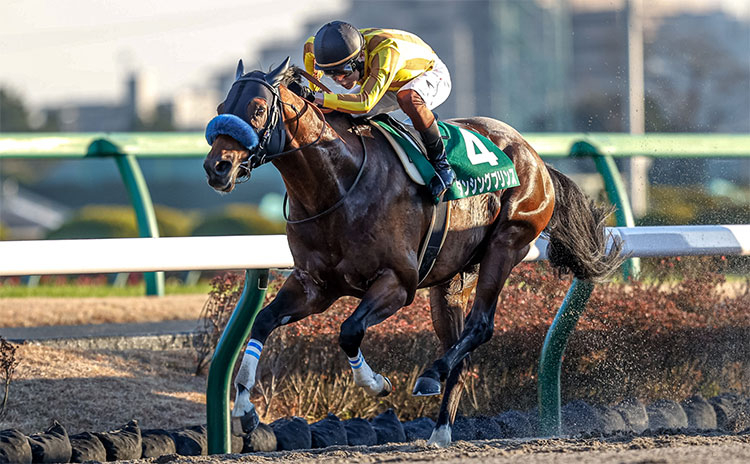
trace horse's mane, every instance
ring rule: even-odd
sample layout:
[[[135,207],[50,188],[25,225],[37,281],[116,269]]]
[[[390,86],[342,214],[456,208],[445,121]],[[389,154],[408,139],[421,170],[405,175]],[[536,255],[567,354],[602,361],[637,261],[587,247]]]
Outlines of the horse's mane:
[[[290,65],[288,69],[283,73],[281,79],[280,84],[287,86],[293,82],[301,82],[304,77],[301,73],[302,70],[303,69],[295,65]],[[353,120],[351,114],[334,111],[326,115],[327,119],[334,118],[345,118],[351,122]]]
[[[295,65],[291,65],[283,74],[280,83],[285,86],[287,86],[293,82],[298,82],[302,79],[301,68]]]

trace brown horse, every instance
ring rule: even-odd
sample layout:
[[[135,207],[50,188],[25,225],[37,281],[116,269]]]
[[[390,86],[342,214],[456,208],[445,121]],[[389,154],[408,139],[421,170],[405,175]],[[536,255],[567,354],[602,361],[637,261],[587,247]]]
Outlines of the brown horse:
[[[535,239],[544,232],[550,241],[549,252],[551,263],[559,270],[573,273],[578,279],[601,280],[622,264],[617,244],[606,254],[603,227],[609,209],[594,205],[569,178],[546,165],[517,131],[500,121],[482,117],[449,121],[488,137],[512,159],[521,186],[452,201],[450,227],[437,262],[422,283],[418,283],[418,254],[431,219],[432,203],[425,188],[410,181],[388,142],[376,130],[367,138],[356,128],[363,123],[346,114],[327,114],[289,90],[286,85],[299,81],[299,70],[286,63],[267,74],[260,71],[244,74],[241,65],[226,100],[218,107],[219,119],[232,113],[246,123],[259,143],[245,142],[248,133],[231,129],[215,130],[208,137],[211,149],[204,163],[210,185],[220,192],[231,192],[238,178],[250,176],[251,169],[269,160],[281,174],[288,193],[289,207],[287,238],[296,265],[276,296],[258,315],[236,380],[237,394],[233,415],[242,417],[245,430],[257,426],[257,416],[249,397],[263,344],[273,329],[324,311],[336,300],[345,295],[362,299],[359,305],[341,326],[339,344],[350,360],[355,382],[372,395],[385,395],[393,390],[389,380],[369,368],[359,348],[367,328],[381,322],[412,301],[418,287],[429,287],[432,321],[445,353],[416,380],[414,395],[437,395],[445,381],[443,401],[430,442],[448,446],[470,353],[491,338],[499,294],[512,269],[525,257]],[[468,316],[467,300],[474,289],[475,298]]]

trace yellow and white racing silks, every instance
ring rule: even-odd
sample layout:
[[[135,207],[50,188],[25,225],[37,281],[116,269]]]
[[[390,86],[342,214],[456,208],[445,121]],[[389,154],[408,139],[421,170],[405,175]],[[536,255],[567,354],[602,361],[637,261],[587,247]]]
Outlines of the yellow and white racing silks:
[[[324,107],[350,113],[361,114],[369,112],[378,102],[387,91],[397,91],[408,82],[432,68],[437,57],[432,48],[414,34],[398,30],[388,29],[369,28],[360,30],[365,39],[366,59],[359,93],[347,94],[324,94]],[[306,71],[321,79],[323,72],[314,70],[313,36],[308,39],[304,46],[304,60]]]

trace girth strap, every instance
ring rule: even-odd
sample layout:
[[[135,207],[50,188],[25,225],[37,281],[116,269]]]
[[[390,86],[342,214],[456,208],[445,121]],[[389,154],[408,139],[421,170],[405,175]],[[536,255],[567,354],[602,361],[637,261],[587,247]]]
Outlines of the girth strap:
[[[436,261],[440,251],[444,243],[450,223],[450,202],[441,201],[436,205],[433,204],[432,211],[432,219],[420,252],[418,268],[419,268],[418,279],[420,285],[423,282],[432,269]]]

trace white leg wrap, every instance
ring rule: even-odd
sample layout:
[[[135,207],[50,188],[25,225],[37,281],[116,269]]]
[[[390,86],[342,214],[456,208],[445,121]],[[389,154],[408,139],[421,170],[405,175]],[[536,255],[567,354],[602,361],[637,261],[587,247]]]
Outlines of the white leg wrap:
[[[375,374],[366,362],[360,350],[355,358],[348,358],[353,372],[354,380],[356,385],[364,388],[366,392],[372,396],[375,396],[381,393],[386,387],[386,382],[382,375],[378,374]]]
[[[251,339],[248,344],[239,369],[235,379],[236,392],[235,404],[231,416],[240,417],[255,408],[250,401],[250,393],[255,383],[255,376],[261,352],[264,345],[257,340]]]
[[[256,409],[250,400],[250,391],[245,389],[242,387],[238,387],[234,406],[231,413],[232,417],[243,417],[248,413]]]
[[[428,441],[428,445],[440,447],[448,447],[451,443],[452,437],[452,433],[450,425],[443,425],[433,430],[433,431]]]

